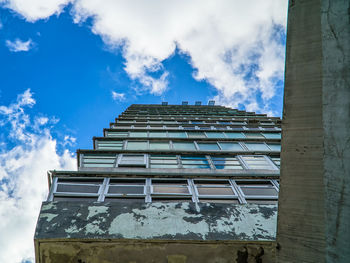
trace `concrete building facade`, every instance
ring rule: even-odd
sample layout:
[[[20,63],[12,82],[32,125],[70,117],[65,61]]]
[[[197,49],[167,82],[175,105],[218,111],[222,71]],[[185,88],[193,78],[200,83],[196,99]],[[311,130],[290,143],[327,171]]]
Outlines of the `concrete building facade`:
[[[212,102],[204,106],[198,102],[193,106],[183,101],[182,105],[131,105],[103,132],[104,137],[93,137],[93,150],[77,150],[78,171],[50,171],[48,175],[50,191],[47,201],[43,202],[38,221],[35,236],[36,262],[90,262],[168,262],[172,263],[209,262],[274,262],[276,254],[276,242],[277,203],[279,187],[281,119],[216,105]]]

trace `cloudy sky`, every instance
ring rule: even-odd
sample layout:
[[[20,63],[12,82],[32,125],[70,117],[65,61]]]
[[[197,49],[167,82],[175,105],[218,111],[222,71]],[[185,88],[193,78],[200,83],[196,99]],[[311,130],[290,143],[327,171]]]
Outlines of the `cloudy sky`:
[[[148,0],[133,0],[127,1],[107,0],[0,0],[0,256],[0,262],[33,262],[33,233],[40,205],[47,193],[46,171],[52,169],[76,169],[75,152],[77,148],[92,148],[92,136],[102,136],[102,127],[107,127],[112,120],[131,103],[159,103],[164,100],[172,104],[179,104],[185,99],[191,104],[198,100],[205,102],[213,98],[218,104],[280,116],[282,109],[284,61],[287,0],[178,0],[174,1]]]

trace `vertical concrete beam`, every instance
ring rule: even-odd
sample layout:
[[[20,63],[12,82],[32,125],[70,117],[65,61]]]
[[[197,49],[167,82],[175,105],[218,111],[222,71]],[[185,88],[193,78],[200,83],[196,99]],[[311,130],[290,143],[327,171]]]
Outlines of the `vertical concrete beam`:
[[[277,254],[277,262],[349,262],[350,256],[350,14],[350,0],[290,0],[288,18],[284,106],[283,119],[281,182],[280,190],[277,239],[280,248]]]

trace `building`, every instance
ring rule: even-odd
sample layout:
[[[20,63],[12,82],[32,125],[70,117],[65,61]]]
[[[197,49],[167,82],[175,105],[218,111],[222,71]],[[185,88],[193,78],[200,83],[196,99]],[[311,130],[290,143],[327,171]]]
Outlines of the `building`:
[[[195,262],[274,262],[276,252],[276,242],[277,202],[279,187],[280,145],[281,137],[281,119],[215,105],[211,100],[207,106],[197,102],[193,106],[184,101],[181,105],[169,105],[164,102],[160,105],[130,105],[104,132],[104,137],[93,137],[94,150],[77,150],[78,171],[50,171],[48,175],[50,191],[47,201],[43,202],[38,221],[35,236],[36,263],[57,262],[120,262],[124,263],[153,262],[186,263]]]

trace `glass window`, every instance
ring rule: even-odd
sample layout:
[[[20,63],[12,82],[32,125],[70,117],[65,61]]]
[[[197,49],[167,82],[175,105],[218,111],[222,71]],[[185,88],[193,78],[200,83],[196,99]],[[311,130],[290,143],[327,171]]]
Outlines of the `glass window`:
[[[187,136],[185,132],[175,131],[169,131],[168,133],[168,137],[175,138],[187,138]]]
[[[136,155],[130,154],[125,154],[121,155],[121,158],[119,162],[118,166],[144,166],[145,168],[146,164],[145,159],[145,155],[143,154],[134,154]]]
[[[97,148],[100,149],[104,149],[109,150],[107,149],[115,150],[119,150],[123,149],[123,141],[97,141]]]
[[[262,133],[265,138],[268,139],[281,139],[281,133]]]
[[[187,196],[191,195],[188,185],[187,180],[170,180],[152,179],[152,195],[163,195],[161,196],[168,195],[183,195]]]
[[[189,168],[196,169],[194,168],[210,169],[210,166],[205,156],[181,156],[181,161],[183,168]]]
[[[109,183],[107,192],[106,196],[121,196],[125,197],[128,196],[132,196],[145,195],[145,179],[110,179],[110,183]]]
[[[268,145],[271,149],[272,151],[276,151],[280,152],[281,150],[281,145],[279,144],[273,144],[269,143]]]
[[[277,198],[278,196],[278,192],[272,184],[271,182],[266,180],[267,181],[236,181],[236,182],[238,186],[241,190],[245,198],[250,198],[263,197],[268,198],[273,197]]]
[[[200,142],[196,143],[198,144],[200,150],[220,150],[220,149],[217,144],[218,143],[209,143]]]
[[[280,168],[280,157],[270,157],[275,164]]]
[[[205,132],[187,132],[188,138],[206,138],[205,134],[203,133]]]
[[[111,131],[107,131],[107,137],[128,137],[128,132],[121,132]]]
[[[202,198],[207,199],[205,198],[218,199],[236,199],[238,198],[235,192],[230,184],[228,180],[194,180],[195,184],[196,192],[198,196],[200,201],[202,201]]]
[[[246,138],[243,133],[239,132],[225,132],[226,136],[229,138],[237,139]]]
[[[151,155],[150,158],[150,168],[178,168],[177,159],[176,155]]]
[[[216,157],[212,156],[211,158],[217,170],[218,169],[239,169],[239,170],[243,169],[239,161],[236,157],[220,156]]]
[[[175,150],[188,150],[192,151],[196,150],[195,146],[193,142],[173,142],[173,146]]]
[[[256,139],[262,139],[265,137],[260,133],[245,133],[245,135],[247,138]]]
[[[81,200],[89,201],[89,200],[93,201],[97,201],[99,194],[103,181],[103,179],[81,178],[76,178],[72,179],[68,178],[57,178],[57,186],[55,191],[53,194],[53,200],[56,201],[83,201]]]
[[[128,141],[127,144],[127,149],[130,150],[147,150],[148,148],[148,142],[146,141]]]
[[[270,151],[270,150],[265,143],[250,143],[246,142],[245,144],[249,151]]]
[[[194,126],[183,126],[183,129],[188,130],[194,130],[197,128]]]
[[[70,184],[64,183],[59,183],[57,186],[56,192],[65,193],[98,193],[100,185],[83,184],[79,183],[81,184],[68,183]]]
[[[115,154],[108,155],[90,154],[83,154],[83,167],[114,167],[116,156]]]
[[[226,138],[223,132],[206,132],[207,137],[210,138]]]
[[[130,131],[130,135],[128,136],[133,137],[147,137],[148,135],[147,136],[147,131]]]
[[[242,147],[241,147],[239,143],[235,142],[219,142],[220,146],[221,146],[222,150],[229,151],[244,151]]]
[[[170,148],[169,143],[168,141],[164,142],[152,142],[151,140],[150,145],[150,149],[153,150],[169,150]]]
[[[149,137],[167,137],[167,135],[165,131],[159,131],[161,132],[154,131],[150,131],[149,133]]]
[[[241,157],[248,169],[261,169],[274,170],[275,168],[268,160],[265,156],[244,156],[242,155]]]

